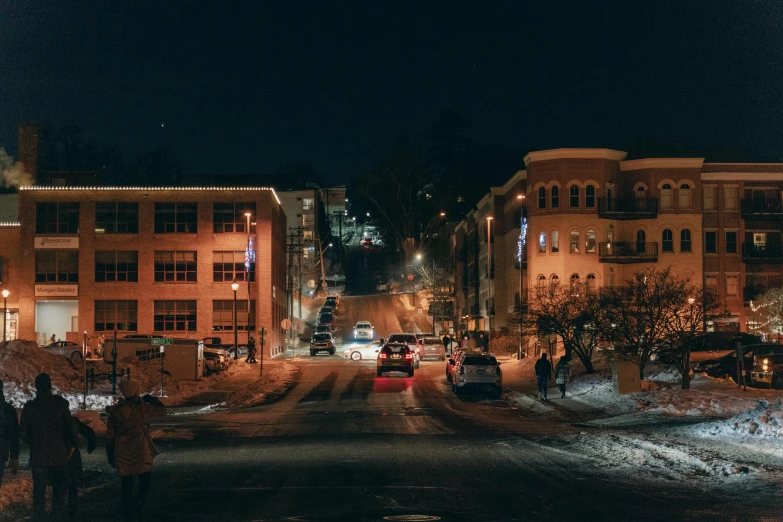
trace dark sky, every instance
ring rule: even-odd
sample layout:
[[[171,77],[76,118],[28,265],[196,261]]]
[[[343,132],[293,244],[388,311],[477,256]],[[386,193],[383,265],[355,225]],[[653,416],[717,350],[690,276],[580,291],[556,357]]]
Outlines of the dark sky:
[[[744,151],[749,161],[783,158],[783,1],[580,1],[382,2],[283,1],[279,2],[80,2],[0,0],[0,146],[16,155],[16,124],[25,121],[76,122],[98,140],[119,146],[128,158],[163,144],[172,147],[192,172],[268,172],[283,163],[307,162],[336,181],[345,181],[360,169],[376,163],[400,134],[421,138],[442,108],[450,107],[474,120],[469,134],[474,141],[508,145],[522,151],[571,146],[618,147],[636,138],[682,142],[695,147],[730,147]]]

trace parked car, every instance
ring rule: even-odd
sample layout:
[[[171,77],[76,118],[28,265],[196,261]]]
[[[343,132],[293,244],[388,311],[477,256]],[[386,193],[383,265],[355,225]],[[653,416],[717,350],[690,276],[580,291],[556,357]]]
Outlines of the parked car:
[[[83,355],[82,350],[82,345],[71,341],[57,341],[43,347],[43,349],[49,353],[68,357],[75,359],[82,358]]]
[[[418,351],[419,349],[418,342],[416,334],[408,333],[393,333],[388,337],[387,342],[390,343],[402,343],[407,345],[412,353],[414,354],[415,368],[418,368],[420,359]]]
[[[452,378],[452,386],[454,393],[458,395],[466,390],[491,391],[496,399],[502,397],[502,375],[499,363],[494,356],[485,354],[474,354],[470,353],[462,357],[457,366],[457,370]]]
[[[333,314],[329,313],[323,313],[319,314],[317,326],[327,326],[331,329],[333,328],[334,320]]]
[[[227,350],[219,348],[213,348],[203,347],[204,375],[207,375],[228,369],[232,363],[232,359]]]
[[[367,339],[372,340],[374,337],[374,328],[369,321],[359,321],[354,325],[353,335],[354,339],[358,340],[361,339]]]
[[[223,344],[221,338],[217,337],[206,337],[202,339],[205,348],[218,348],[226,350],[232,358],[235,358],[235,355],[236,350],[233,344]],[[247,344],[242,344],[238,344],[239,353],[236,357],[245,356],[247,353]]]
[[[377,376],[381,377],[383,373],[392,371],[397,372],[404,372],[410,377],[414,376],[415,354],[406,343],[397,343],[387,342],[380,350],[377,359]]]
[[[349,358],[354,361],[359,361],[365,359],[377,359],[377,357],[381,347],[380,341],[374,341],[363,346],[348,348],[343,351],[343,358]]]
[[[773,389],[783,389],[783,345],[767,343],[766,344],[754,345],[747,347],[752,349],[753,357],[752,365],[750,373],[752,385],[759,385],[768,386]]]
[[[485,353],[478,349],[473,350],[466,348],[457,348],[452,351],[452,354],[446,364],[446,375],[448,382],[452,383],[457,370],[457,366],[462,358],[467,354],[481,355]]]
[[[339,308],[339,297],[337,296],[328,296],[325,300],[324,306],[329,306],[335,309]]]
[[[334,309],[331,306],[325,305],[324,306],[323,305],[319,311],[319,314],[327,313],[332,314],[334,313]]]
[[[329,325],[324,324],[326,325],[317,325],[315,328],[314,333],[329,333],[330,329]]]
[[[330,333],[317,333],[312,338],[310,344],[310,355],[314,356],[321,351],[327,351],[330,355],[334,355],[335,351],[334,339]]]
[[[446,351],[442,339],[433,335],[423,335],[418,337],[418,343],[420,360],[424,360],[428,358],[434,358],[442,361],[446,361]]]

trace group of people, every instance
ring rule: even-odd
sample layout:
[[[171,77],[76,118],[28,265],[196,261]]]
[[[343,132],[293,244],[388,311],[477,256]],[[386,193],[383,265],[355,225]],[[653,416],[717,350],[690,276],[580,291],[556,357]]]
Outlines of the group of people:
[[[98,441],[94,430],[70,414],[68,401],[52,392],[52,382],[49,374],[41,373],[35,379],[36,397],[25,404],[19,421],[15,408],[6,402],[3,392],[3,384],[0,380],[0,488],[7,462],[10,473],[17,474],[19,467],[20,440],[29,446],[29,464],[33,481],[33,511],[36,519],[46,518],[46,489],[51,486],[51,515],[55,518],[76,517],[78,493],[82,472],[82,460],[79,448],[79,435],[86,439],[88,453],[92,453]],[[166,407],[156,398],[149,395],[139,396],[140,386],[136,381],[124,380],[119,386],[123,397],[116,406],[110,408],[107,421],[106,450],[109,463],[121,477],[122,509],[126,518],[134,517],[141,511],[149,489],[154,456],[158,453],[149,433],[150,419],[166,416]],[[138,480],[137,493],[133,495],[134,479]]]
[[[552,367],[551,363],[547,358],[547,353],[543,352],[540,359],[536,361],[535,367],[534,367],[537,380],[538,392],[538,398],[547,401],[547,397],[548,383],[552,376]],[[561,399],[566,399],[566,389],[570,376],[570,365],[567,357],[563,356],[559,360],[554,370],[555,377],[555,381],[561,393]]]
[[[470,349],[474,350],[478,349],[485,352],[489,352],[489,337],[483,332],[472,332],[466,331],[451,338],[448,334],[445,334],[442,340],[447,353],[451,354],[453,349],[457,346],[462,349]]]

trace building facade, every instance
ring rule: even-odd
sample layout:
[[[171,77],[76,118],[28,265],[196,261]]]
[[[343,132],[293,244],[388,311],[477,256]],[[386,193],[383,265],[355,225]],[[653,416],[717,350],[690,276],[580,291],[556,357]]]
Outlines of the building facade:
[[[53,336],[63,339],[87,336],[136,333],[195,338],[218,336],[226,343],[234,343],[234,310],[241,344],[251,335],[258,341],[261,327],[266,327],[265,356],[276,355],[285,349],[281,321],[287,317],[285,290],[285,239],[286,217],[272,188],[198,188],[36,187],[20,189],[18,277],[13,277],[18,297],[19,338],[43,340]],[[239,284],[234,307],[233,281]]]

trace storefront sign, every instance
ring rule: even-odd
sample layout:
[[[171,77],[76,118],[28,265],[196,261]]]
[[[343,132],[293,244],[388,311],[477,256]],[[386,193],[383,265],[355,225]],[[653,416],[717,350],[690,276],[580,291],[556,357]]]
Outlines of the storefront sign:
[[[45,285],[35,285],[35,297],[74,297],[78,296],[78,285]]]
[[[39,236],[34,239],[35,249],[79,249],[79,237],[77,236],[64,237],[56,236]]]

